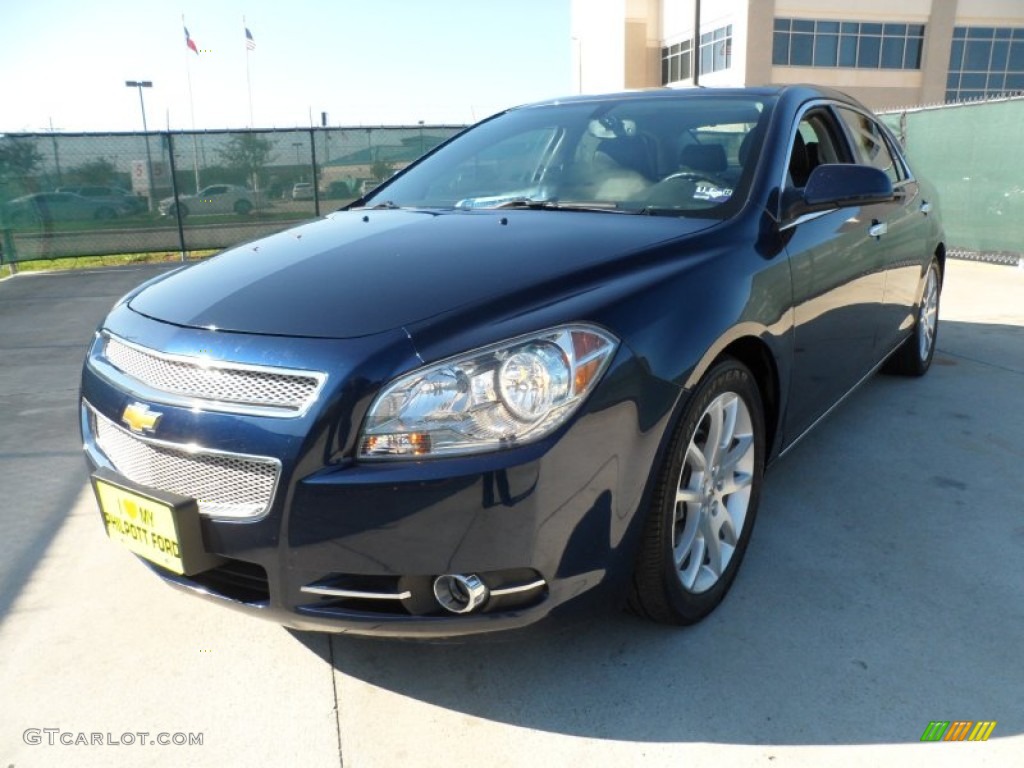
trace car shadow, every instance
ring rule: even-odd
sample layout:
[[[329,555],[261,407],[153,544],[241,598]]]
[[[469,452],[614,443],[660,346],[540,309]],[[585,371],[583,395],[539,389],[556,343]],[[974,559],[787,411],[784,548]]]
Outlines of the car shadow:
[[[998,737],[1024,732],[1019,700],[1024,674],[1017,658],[1024,629],[1024,586],[1019,578],[1024,532],[1019,513],[1024,484],[1018,468],[1024,453],[1024,412],[1017,405],[1024,380],[1024,328],[944,321],[933,371],[919,381],[876,375],[769,472],[758,521],[743,569],[725,603],[703,623],[686,629],[657,626],[618,612],[579,625],[509,634],[493,641],[429,643],[330,636],[295,634],[338,670],[340,704],[366,684],[457,712],[530,729],[582,737],[649,742],[709,742],[764,745],[906,743],[918,740],[930,720],[998,719]]]

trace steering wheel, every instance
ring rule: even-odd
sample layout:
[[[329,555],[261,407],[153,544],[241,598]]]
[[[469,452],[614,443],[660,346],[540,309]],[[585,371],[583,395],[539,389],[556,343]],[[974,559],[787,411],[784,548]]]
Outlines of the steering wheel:
[[[651,187],[643,197],[645,204],[653,206],[666,206],[683,210],[704,208],[725,202],[732,196],[733,184],[708,172],[683,170],[672,174],[662,179]],[[704,183],[712,188],[698,193],[698,188]]]

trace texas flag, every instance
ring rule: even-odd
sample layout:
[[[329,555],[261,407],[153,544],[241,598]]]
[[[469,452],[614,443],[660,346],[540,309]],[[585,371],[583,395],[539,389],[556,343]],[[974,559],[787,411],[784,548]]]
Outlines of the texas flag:
[[[189,32],[187,28],[183,26],[185,36],[186,46],[198,55],[199,52],[195,43],[190,36]]]

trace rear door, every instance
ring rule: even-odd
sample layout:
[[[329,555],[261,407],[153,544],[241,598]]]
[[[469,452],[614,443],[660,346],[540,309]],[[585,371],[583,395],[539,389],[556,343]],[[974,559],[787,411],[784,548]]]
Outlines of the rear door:
[[[914,307],[923,275],[928,239],[928,201],[922,199],[919,184],[912,176],[888,133],[873,116],[843,105],[836,109],[846,130],[857,161],[884,170],[892,182],[896,198],[891,204],[873,207],[875,220],[882,230],[878,238],[885,254],[886,268],[883,301],[876,345],[876,355],[880,358],[890,352],[912,326],[914,321]]]

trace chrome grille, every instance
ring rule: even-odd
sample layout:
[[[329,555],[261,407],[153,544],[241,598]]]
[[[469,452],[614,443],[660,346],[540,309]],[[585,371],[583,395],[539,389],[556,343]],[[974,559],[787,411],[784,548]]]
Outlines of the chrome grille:
[[[323,373],[269,368],[165,354],[143,348],[106,334],[103,355],[109,363],[126,375],[159,392],[204,401],[213,410],[247,411],[251,408],[269,412],[261,415],[299,415],[313,403],[318,395],[325,377]]]
[[[213,517],[250,518],[262,515],[270,507],[281,467],[276,459],[215,452],[141,438],[123,429],[90,407],[96,445],[107,457],[115,470],[131,480],[145,486],[197,499],[201,513]]]

